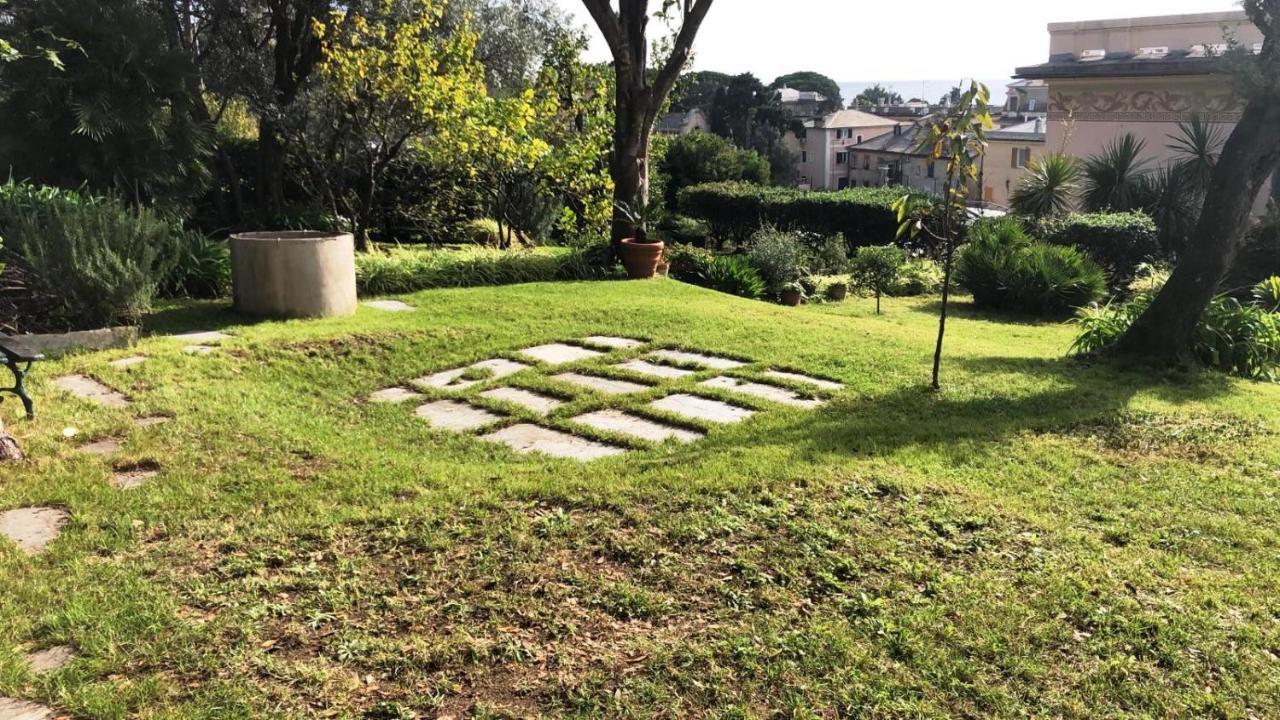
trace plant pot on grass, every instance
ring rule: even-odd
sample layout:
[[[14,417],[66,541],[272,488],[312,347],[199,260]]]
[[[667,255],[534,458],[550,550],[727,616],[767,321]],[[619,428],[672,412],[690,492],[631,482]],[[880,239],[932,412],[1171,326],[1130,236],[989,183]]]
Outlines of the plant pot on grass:
[[[799,283],[792,283],[783,287],[780,294],[780,303],[787,306],[799,306],[803,301],[805,296],[803,288]]]
[[[838,302],[846,299],[848,292],[848,285],[845,283],[835,283],[828,286],[826,290],[827,299]]]
[[[633,279],[648,279],[655,276],[665,250],[665,245],[662,241],[640,237],[622,239],[619,248],[622,263],[629,277]]]

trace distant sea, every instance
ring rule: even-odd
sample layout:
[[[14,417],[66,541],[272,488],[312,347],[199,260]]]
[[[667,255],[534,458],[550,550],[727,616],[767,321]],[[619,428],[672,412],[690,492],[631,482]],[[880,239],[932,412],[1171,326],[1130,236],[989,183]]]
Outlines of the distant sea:
[[[846,104],[864,90],[878,84],[902,95],[904,100],[919,98],[934,104],[958,84],[958,78],[953,80],[865,81],[839,82],[841,91]],[[1003,101],[1006,86],[1012,82],[1012,78],[987,79],[979,78],[991,91],[994,101],[998,103]]]

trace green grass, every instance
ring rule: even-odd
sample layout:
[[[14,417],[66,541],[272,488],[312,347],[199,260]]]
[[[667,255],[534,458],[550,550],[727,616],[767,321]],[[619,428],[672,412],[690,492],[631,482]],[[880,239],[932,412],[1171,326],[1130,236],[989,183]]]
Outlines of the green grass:
[[[665,281],[540,285],[419,292],[413,314],[362,310],[353,320],[246,324],[212,305],[175,306],[154,316],[153,331],[227,327],[238,336],[214,357],[187,357],[177,343],[157,338],[140,345],[151,361],[129,372],[107,366],[125,351],[78,356],[39,366],[34,384],[41,416],[27,424],[8,401],[0,411],[33,460],[0,468],[0,509],[33,504],[65,506],[74,520],[48,554],[32,559],[0,547],[0,694],[42,700],[78,717],[215,718],[271,717],[989,718],[1258,718],[1280,716],[1280,448],[1280,388],[1213,376],[1152,378],[1061,359],[1074,334],[1071,327],[989,317],[962,308],[951,328],[942,394],[925,390],[935,324],[934,300],[889,300],[878,318],[869,299],[790,310]],[[361,403],[370,391],[529,345],[600,333],[628,335],[833,377],[848,388],[820,411],[772,409],[691,446],[663,446],[589,464],[519,456],[475,439],[432,433],[404,407]],[[134,412],[172,414],[173,423],[134,429],[126,412],[100,409],[60,395],[46,383],[65,371],[89,373],[134,397]],[[128,494],[109,487],[110,463],[73,452],[75,445],[110,435],[128,439],[118,463],[157,462],[162,476]],[[61,673],[32,677],[19,662],[24,650],[73,643],[79,658]],[[556,419],[610,401],[576,398]]]

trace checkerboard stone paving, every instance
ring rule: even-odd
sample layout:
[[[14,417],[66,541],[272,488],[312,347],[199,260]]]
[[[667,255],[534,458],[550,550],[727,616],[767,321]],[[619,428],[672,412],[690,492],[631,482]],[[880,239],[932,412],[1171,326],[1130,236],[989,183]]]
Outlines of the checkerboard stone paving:
[[[0,720],[53,720],[57,717],[53,710],[37,704],[11,698],[0,697]]]
[[[761,381],[724,374],[729,371],[751,372],[752,361],[687,350],[657,349],[645,353],[646,340],[597,334],[568,342],[556,342],[515,350],[512,355],[521,359],[494,358],[410,380],[413,389],[400,384],[370,393],[369,402],[393,404],[424,400],[414,413],[434,431],[473,435],[482,441],[503,445],[515,452],[586,461],[622,455],[640,446],[670,442],[690,444],[705,438],[707,429],[744,422],[760,413],[761,405],[814,409],[827,402],[820,396],[844,389],[840,383],[789,370],[763,369]],[[516,375],[530,379],[538,377],[559,387],[552,392],[511,385]],[[602,402],[615,397],[625,408],[585,407],[589,403]],[[557,415],[561,408],[574,407],[573,417]],[[680,390],[662,394],[663,388],[677,384]],[[694,394],[702,387],[717,397]],[[592,430],[603,435],[607,440],[589,438]]]

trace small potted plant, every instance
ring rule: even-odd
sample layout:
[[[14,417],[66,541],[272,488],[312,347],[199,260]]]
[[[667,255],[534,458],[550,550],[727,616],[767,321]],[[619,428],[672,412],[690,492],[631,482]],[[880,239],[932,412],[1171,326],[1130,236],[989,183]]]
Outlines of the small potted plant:
[[[847,297],[848,291],[848,283],[841,281],[830,283],[826,288],[826,295],[828,299],[837,302],[843,301]]]
[[[799,281],[789,283],[783,286],[780,293],[781,303],[788,306],[799,306],[803,301],[805,297],[804,289]]]
[[[656,204],[637,202],[634,206],[619,202],[617,206],[620,213],[634,228],[633,237],[621,239],[619,250],[620,259],[629,277],[633,279],[646,279],[654,277],[664,255],[665,245],[660,239],[650,238],[647,227],[657,222],[661,208]]]

